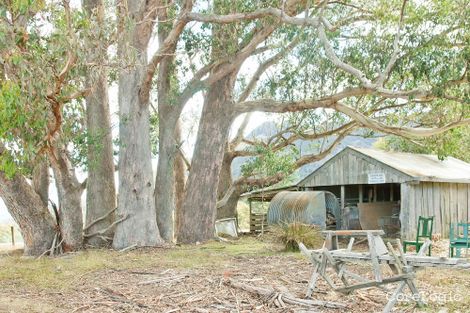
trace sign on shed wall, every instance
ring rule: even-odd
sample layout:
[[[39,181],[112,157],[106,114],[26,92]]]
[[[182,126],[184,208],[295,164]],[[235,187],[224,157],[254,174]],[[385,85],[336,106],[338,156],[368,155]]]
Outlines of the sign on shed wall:
[[[368,184],[380,184],[385,183],[385,173],[381,172],[370,172],[372,173],[368,173]]]

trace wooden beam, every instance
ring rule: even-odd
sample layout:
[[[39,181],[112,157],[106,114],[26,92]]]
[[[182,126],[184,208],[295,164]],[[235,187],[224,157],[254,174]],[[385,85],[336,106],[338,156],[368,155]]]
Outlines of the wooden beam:
[[[341,185],[341,210],[343,211],[345,207],[345,186],[343,185]]]
[[[14,230],[14,226],[11,226],[11,236],[12,246],[15,246],[15,237]]]
[[[361,184],[357,187],[359,187],[359,203],[363,203],[363,185]]]
[[[337,231],[330,230],[322,231],[322,234],[327,235],[331,233],[332,235],[337,236],[352,236],[356,237],[358,236],[362,236],[366,237],[368,233],[372,234],[373,235],[379,235],[381,236],[385,234],[384,231],[379,229],[380,230],[335,230]]]
[[[390,201],[393,202],[394,200],[394,184],[392,184],[394,183],[390,184]]]
[[[385,278],[381,281],[370,281],[362,283],[352,285],[344,287],[336,288],[335,291],[343,293],[348,293],[353,290],[371,287],[375,287],[380,285],[393,283],[395,282],[404,281],[407,279],[414,278],[414,275],[411,273],[406,273],[408,274],[397,275],[389,278]]]

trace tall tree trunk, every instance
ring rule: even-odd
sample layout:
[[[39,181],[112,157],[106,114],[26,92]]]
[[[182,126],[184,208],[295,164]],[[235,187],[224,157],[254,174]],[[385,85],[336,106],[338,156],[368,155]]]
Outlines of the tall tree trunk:
[[[87,130],[91,140],[88,146],[88,170],[86,202],[86,225],[90,225],[95,220],[107,214],[116,208],[116,191],[114,179],[114,168],[112,138],[110,118],[110,111],[108,97],[107,71],[104,65],[97,67],[96,72],[89,74],[89,87],[93,90],[86,98],[86,104]],[[96,18],[100,27],[103,23],[104,5],[102,0],[83,0],[84,7],[88,15],[92,18]],[[96,52],[92,54],[90,61],[100,64],[106,62],[107,47],[101,41],[96,46],[91,47]],[[86,231],[91,234],[109,227],[114,222],[114,214],[110,214],[106,217],[93,225]],[[102,238],[112,238],[114,233],[114,229],[109,229],[102,237],[94,236],[87,239],[88,244],[96,247],[108,245],[110,242]]]
[[[139,83],[144,73],[141,64],[134,68],[121,72],[119,83],[120,129],[119,180],[118,214],[128,218],[117,225],[113,245],[116,249],[124,248],[132,245],[145,246],[154,246],[162,243],[157,224],[155,207],[149,129],[149,111],[147,105],[139,102]],[[142,52],[139,58],[139,63],[146,64],[146,53]]]
[[[44,206],[48,208],[49,192],[49,182],[50,184],[49,175],[49,168],[48,161],[45,157],[39,161],[33,169],[32,176],[32,185],[36,193],[38,194],[42,201]]]
[[[125,69],[121,70],[119,80],[119,98],[120,120],[119,134],[120,138],[119,164],[118,213],[120,217],[126,219],[116,225],[113,248],[120,249],[133,245],[142,246],[155,246],[163,243],[158,228],[155,208],[153,176],[151,157],[149,114],[149,104],[147,100],[140,96],[141,84],[146,73],[147,57],[147,48],[153,25],[149,19],[143,16],[142,7],[147,5],[145,1],[123,1],[119,7],[121,23],[123,24],[119,52],[120,56],[125,57],[131,50],[136,57],[135,64]],[[129,17],[135,23],[132,27],[127,26]],[[148,20],[141,21],[142,17]]]
[[[224,153],[221,171],[219,176],[218,195],[217,199],[219,201],[224,198],[224,197],[229,190],[232,184],[232,179],[231,166],[233,159],[232,154],[229,152]],[[217,219],[227,218],[232,217],[236,217],[237,213],[236,210],[239,197],[235,196],[234,197],[235,193],[233,192],[225,204],[217,208]]]
[[[53,239],[56,233],[56,223],[41,198],[35,191],[33,187],[28,183],[24,176],[17,174],[11,178],[6,177],[5,173],[0,170],[0,196],[3,200],[9,212],[19,227],[23,238],[25,247],[24,252],[25,255],[40,255],[47,250],[51,248]],[[5,153],[4,147],[0,145],[0,156]]]
[[[159,156],[155,186],[155,201],[158,225],[162,238],[167,241],[172,241],[174,237],[174,220],[173,216],[175,211],[175,159],[178,149],[178,143],[175,139],[175,124],[167,121],[160,120],[159,147]]]
[[[176,154],[174,170],[175,182],[174,187],[175,185],[175,211],[174,215],[175,221],[174,223],[175,227],[174,233],[177,233],[181,226],[181,214],[182,206],[184,198],[186,177],[186,165],[182,153],[178,153]],[[178,123],[175,135],[175,137],[179,142],[181,138],[181,129]]]
[[[212,86],[207,93],[201,118],[189,176],[182,208],[181,221],[181,227],[178,234],[178,241],[188,243],[208,240],[214,236],[214,224],[216,213],[217,190],[220,172],[222,165],[224,150],[228,135],[229,129],[233,120],[233,114],[226,106],[230,100],[236,75],[232,74],[225,77]]]
[[[74,170],[64,147],[60,148],[54,148],[49,158],[50,159],[58,192],[59,204],[59,222],[60,230],[63,241],[63,245],[64,251],[73,251],[81,249],[83,245],[83,215],[81,203],[81,198],[84,188],[78,181]]]
[[[24,255],[40,255],[47,250],[51,248],[53,239],[56,232],[55,223],[47,208],[44,205],[40,197],[28,183],[24,177],[17,174],[12,179],[7,178],[3,172],[0,172],[0,196],[4,201],[9,212],[19,227],[24,241]]]
[[[157,89],[158,95],[159,129],[159,157],[155,187],[155,201],[157,216],[157,222],[162,238],[167,241],[174,241],[174,233],[175,193],[175,160],[180,143],[180,129],[177,121],[179,114],[175,107],[171,102],[173,97],[172,92],[172,80],[176,79],[175,67],[173,63],[175,58],[169,54],[159,64]],[[163,45],[168,35],[169,31],[168,27],[160,26],[158,33],[159,44]],[[159,15],[159,19],[164,20],[168,20],[167,10],[162,10]]]

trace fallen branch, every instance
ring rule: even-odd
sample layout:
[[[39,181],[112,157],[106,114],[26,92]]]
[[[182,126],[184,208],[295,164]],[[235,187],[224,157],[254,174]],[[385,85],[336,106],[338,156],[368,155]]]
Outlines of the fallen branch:
[[[125,252],[133,249],[137,247],[137,244],[132,244],[134,245],[131,245],[120,250],[118,251],[122,253],[123,252]]]
[[[269,289],[252,286],[235,281],[230,278],[223,283],[234,288],[240,289],[259,296],[269,305],[275,304],[273,305],[280,308],[284,308],[286,303],[289,304],[302,306],[307,307],[317,307],[319,306],[329,308],[344,308],[348,307],[345,304],[336,302],[315,300],[309,300],[296,298],[289,294],[288,293],[278,292],[272,289]]]
[[[124,221],[125,220],[129,217],[129,213],[122,217],[122,218],[117,220],[110,225],[104,229],[95,232],[90,234],[83,234],[84,238],[88,238],[99,235],[103,235],[105,234],[112,228],[119,223]]]
[[[147,305],[131,300],[127,298],[122,294],[115,291],[109,288],[102,288],[96,287],[95,290],[99,291],[109,296],[112,301],[116,302],[120,302],[132,305],[135,305],[141,308],[149,308]]]
[[[188,275],[183,275],[179,276],[176,276],[166,277],[140,282],[139,281],[138,285],[145,285],[163,282],[170,282],[179,281],[189,277]]]
[[[83,231],[85,232],[91,227],[97,223],[105,219],[115,211],[118,209],[116,208],[114,208],[104,215],[91,222],[88,226],[85,227]]]

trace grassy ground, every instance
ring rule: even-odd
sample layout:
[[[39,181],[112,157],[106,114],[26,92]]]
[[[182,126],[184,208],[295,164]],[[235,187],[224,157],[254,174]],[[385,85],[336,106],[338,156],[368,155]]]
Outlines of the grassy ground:
[[[154,249],[141,249],[122,253],[110,250],[89,250],[52,258],[47,257],[39,259],[25,258],[19,253],[0,254],[0,312],[253,312],[297,312],[293,310],[281,310],[263,305],[262,299],[224,285],[223,280],[229,277],[255,286],[284,288],[298,297],[303,297],[312,268],[308,261],[297,253],[280,252],[280,247],[268,241],[252,237],[244,237],[232,244],[213,242],[201,245],[182,246]],[[408,302],[402,302],[397,305],[396,312],[470,312],[470,271],[441,270],[428,268],[418,273],[418,286],[429,303],[424,309],[418,309]],[[386,302],[387,296],[383,291],[376,289],[361,290],[345,297],[329,290],[324,282],[319,281],[319,293],[314,296],[320,299],[345,303],[349,308],[340,310],[319,308],[318,312],[376,312],[381,310]],[[358,264],[350,267],[358,273],[372,277],[371,269],[368,265]]]
[[[158,265],[160,267],[186,269],[206,267],[223,267],[233,257],[242,255],[247,256],[268,256],[276,253],[272,244],[263,242],[251,237],[246,237],[241,240],[228,244],[217,242],[211,242],[203,245],[181,246],[157,249],[143,249],[122,253],[112,250],[103,249],[99,250],[88,250],[53,258],[45,257],[39,259],[22,257],[19,251],[9,255],[0,256],[0,281],[8,281],[14,284],[33,288],[37,287],[46,289],[63,290],[73,286],[74,280],[82,275],[96,271],[109,269],[118,270],[134,270],[147,268]]]

